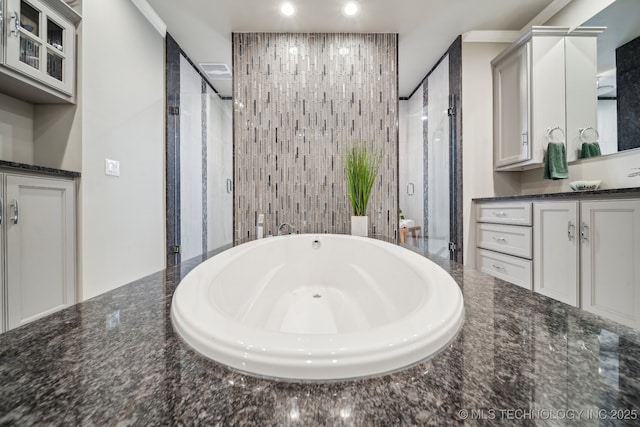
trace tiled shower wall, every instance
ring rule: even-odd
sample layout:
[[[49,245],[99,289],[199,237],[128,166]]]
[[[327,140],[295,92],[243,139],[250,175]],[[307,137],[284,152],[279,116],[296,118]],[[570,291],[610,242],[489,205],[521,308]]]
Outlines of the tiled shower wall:
[[[265,214],[265,235],[276,235],[279,223],[290,222],[301,233],[350,233],[351,208],[347,193],[343,159],[346,149],[354,143],[363,143],[383,153],[383,161],[368,205],[369,233],[395,239],[398,226],[398,103],[397,34],[347,34],[325,33],[302,34],[280,33],[233,33],[234,163],[234,238],[236,243],[256,238],[257,215]]]

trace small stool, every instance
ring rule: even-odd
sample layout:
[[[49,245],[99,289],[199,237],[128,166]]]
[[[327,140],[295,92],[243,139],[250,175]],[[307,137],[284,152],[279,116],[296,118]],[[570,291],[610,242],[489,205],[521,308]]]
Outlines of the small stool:
[[[421,227],[419,226],[416,226],[412,227],[404,227],[400,228],[400,242],[402,243],[406,243],[406,233],[410,233],[413,239],[414,246],[416,243],[417,245],[417,233],[421,232]]]

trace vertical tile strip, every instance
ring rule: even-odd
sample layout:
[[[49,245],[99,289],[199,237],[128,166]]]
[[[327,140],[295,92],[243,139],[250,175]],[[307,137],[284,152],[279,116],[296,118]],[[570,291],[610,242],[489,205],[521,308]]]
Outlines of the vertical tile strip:
[[[451,185],[453,196],[450,208],[451,214],[451,240],[456,246],[456,250],[453,255],[453,259],[458,262],[462,263],[464,250],[463,245],[463,224],[461,220],[463,209],[463,203],[462,196],[463,192],[462,169],[463,165],[462,150],[462,60],[462,36],[459,36],[449,48],[449,83],[450,93],[455,99],[453,122],[451,127],[452,131],[451,143],[454,150],[454,154],[451,158]]]
[[[423,103],[422,110],[424,119],[423,122],[423,174],[424,178],[423,183],[423,200],[424,204],[423,208],[424,216],[424,236],[428,238],[425,240],[425,249],[428,253],[429,240],[428,237],[429,223],[428,194],[429,196],[429,157],[428,153],[429,141],[429,127],[428,129],[429,118],[427,113],[429,104],[428,89],[428,79],[424,78],[421,89],[423,90]]]
[[[202,79],[201,88],[201,118],[202,124],[201,128],[202,136],[201,142],[202,146],[202,253],[205,254],[208,252],[208,209],[207,202],[208,198],[207,193],[207,186],[208,178],[207,174],[208,164],[207,152],[208,134],[208,130],[209,110],[207,104],[207,83]]]
[[[371,233],[393,239],[397,235],[398,197],[398,111],[397,34],[259,33],[233,33],[234,161],[234,243],[255,238],[256,219],[259,214],[265,214],[265,234],[276,234],[279,222],[290,222],[302,233],[349,233],[351,210],[347,194],[343,161],[345,150],[350,144],[361,141],[383,153],[383,162],[371,196],[368,211]]]
[[[167,33],[166,38],[166,110],[166,186],[166,224],[167,266],[171,267],[180,263],[180,254],[172,252],[173,247],[179,245],[180,239],[180,177],[180,124],[179,115],[174,114],[174,109],[180,107],[180,48],[171,35]]]

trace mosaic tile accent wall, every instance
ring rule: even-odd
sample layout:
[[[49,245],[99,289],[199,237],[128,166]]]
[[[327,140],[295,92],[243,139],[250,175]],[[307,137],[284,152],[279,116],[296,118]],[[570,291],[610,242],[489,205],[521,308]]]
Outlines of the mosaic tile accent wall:
[[[265,235],[276,235],[279,223],[288,222],[294,225],[298,233],[350,233],[351,208],[347,193],[343,159],[345,151],[352,143],[363,142],[383,152],[383,162],[368,205],[369,233],[395,239],[398,226],[398,103],[397,34],[277,33],[233,33],[234,164],[234,243],[255,239],[258,214],[265,214]]]

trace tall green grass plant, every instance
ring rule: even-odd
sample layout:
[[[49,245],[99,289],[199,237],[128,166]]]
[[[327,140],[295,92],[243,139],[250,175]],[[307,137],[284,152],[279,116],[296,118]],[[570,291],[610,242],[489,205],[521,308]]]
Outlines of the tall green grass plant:
[[[345,171],[348,185],[349,197],[353,210],[353,216],[365,216],[370,195],[379,170],[382,158],[381,153],[373,151],[363,144],[351,146],[347,151],[345,158]]]

